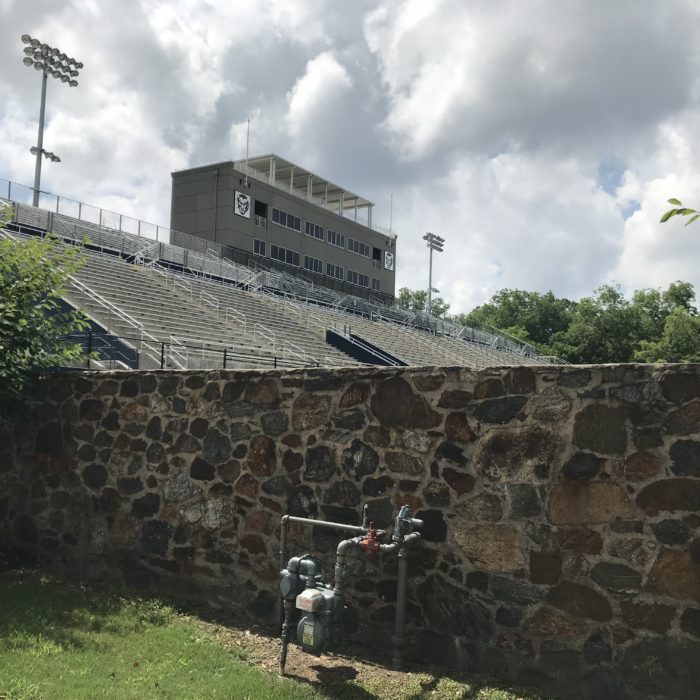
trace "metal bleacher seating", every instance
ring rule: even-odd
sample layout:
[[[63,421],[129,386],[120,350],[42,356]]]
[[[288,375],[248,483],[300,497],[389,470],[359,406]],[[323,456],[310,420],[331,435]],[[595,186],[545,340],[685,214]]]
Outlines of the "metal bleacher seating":
[[[419,323],[414,314],[329,290],[283,273],[234,264],[199,239],[188,248],[81,221],[68,216],[13,202],[13,217],[8,229],[15,234],[42,234],[49,231],[67,244],[82,244],[86,263],[74,277],[66,300],[84,309],[99,325],[139,351],[139,367],[164,366],[186,368],[286,366],[352,366],[360,363],[325,340],[328,328],[345,337],[356,335],[397,358],[404,365],[460,365],[478,368],[501,365],[541,364],[552,361],[529,352],[525,346],[489,332],[440,324],[433,319]],[[467,329],[467,337],[456,337]]]

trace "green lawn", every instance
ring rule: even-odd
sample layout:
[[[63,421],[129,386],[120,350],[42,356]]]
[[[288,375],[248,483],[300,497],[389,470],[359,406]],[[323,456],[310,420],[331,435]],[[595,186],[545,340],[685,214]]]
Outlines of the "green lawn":
[[[0,699],[75,700],[104,698],[127,699],[174,698],[297,699],[309,700],[322,697],[309,686],[282,679],[251,665],[234,652],[225,650],[189,621],[180,618],[173,609],[160,603],[112,594],[92,594],[62,586],[44,579],[3,575],[0,579]]]
[[[323,700],[536,700],[539,695],[501,686],[466,674],[451,674],[435,668],[401,673],[351,657],[339,657],[335,666],[292,648],[289,656],[298,655],[295,669],[318,669],[318,674],[301,673],[312,685],[298,678],[282,678],[266,669],[276,670],[277,641],[262,634],[251,634],[247,629],[210,623],[193,615],[183,615],[162,602],[141,598],[137,594],[93,590],[71,586],[30,571],[0,572],[0,700],[45,700],[150,699]]]

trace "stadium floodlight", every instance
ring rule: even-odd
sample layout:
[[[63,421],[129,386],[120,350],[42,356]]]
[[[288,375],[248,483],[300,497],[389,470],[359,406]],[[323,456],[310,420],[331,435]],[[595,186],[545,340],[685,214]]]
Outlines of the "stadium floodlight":
[[[28,45],[23,51],[25,55],[23,59],[24,65],[42,72],[42,82],[37,146],[31,148],[30,152],[36,156],[35,175],[33,193],[33,206],[38,206],[39,202],[42,155],[53,162],[62,162],[59,157],[43,148],[43,138],[45,111],[47,78],[50,76],[73,87],[78,86],[78,81],[74,79],[79,75],[79,69],[83,69],[83,64],[69,57],[58,49],[40,41],[24,33],[21,37],[22,43]]]
[[[439,252],[443,252],[444,238],[432,233],[427,233],[423,236],[423,240],[425,240],[430,252],[429,257],[429,279],[427,303],[427,308],[426,308],[428,315],[432,315],[432,292],[435,291],[432,284],[432,263],[433,251]]]
[[[53,162],[61,162],[60,157],[55,154],[44,149],[40,150],[36,147],[32,147],[29,149],[31,154],[36,155],[42,155]]]

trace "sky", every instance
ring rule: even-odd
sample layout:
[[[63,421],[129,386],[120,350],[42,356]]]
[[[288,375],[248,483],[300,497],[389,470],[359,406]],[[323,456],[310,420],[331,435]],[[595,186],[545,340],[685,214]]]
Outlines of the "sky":
[[[700,2],[694,0],[209,0],[0,0],[0,178],[31,185],[35,162],[28,150],[36,141],[41,75],[22,64],[21,34],[28,33],[85,63],[76,89],[49,79],[44,147],[60,155],[62,163],[44,162],[41,189],[168,227],[172,171],[245,156],[246,126],[250,118],[250,155],[274,152],[375,202],[374,221],[397,231],[397,287],[428,288],[428,252],[422,237],[428,230],[445,238],[445,251],[434,255],[433,284],[455,312],[467,312],[507,287],[579,299],[603,284],[617,283],[626,291],[690,280],[700,294],[700,222],[685,229],[678,219],[658,224],[670,196],[700,209]]]

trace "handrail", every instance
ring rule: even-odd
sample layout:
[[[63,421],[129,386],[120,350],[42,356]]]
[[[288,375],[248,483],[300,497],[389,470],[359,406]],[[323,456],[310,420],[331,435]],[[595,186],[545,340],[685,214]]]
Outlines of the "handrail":
[[[271,342],[273,350],[275,349],[276,345],[274,332],[259,323],[255,323],[253,330],[253,335],[259,335]]]
[[[356,333],[341,333],[345,338],[371,354],[385,361],[391,366],[401,366],[400,363],[402,363],[406,366],[412,364],[397,354],[390,353],[382,348]]]
[[[173,277],[173,289],[177,285],[184,289],[188,294],[191,299],[193,295],[192,283],[184,281],[179,280]]]
[[[401,325],[403,331],[420,342],[431,350],[440,354],[447,359],[462,365],[465,360],[465,358],[452,353],[438,344],[430,341],[421,335],[417,330],[409,329],[405,326],[396,323],[378,313],[373,313],[371,319],[372,321],[376,318],[389,325]]]
[[[155,242],[150,244],[134,254],[134,260],[135,264],[146,265],[146,256],[150,257],[150,254],[154,248],[158,248],[159,254],[161,250],[161,243]],[[151,262],[155,262],[161,255],[157,255]]]
[[[178,339],[171,335],[170,338],[169,353],[172,360],[177,365],[179,369],[188,369],[188,352],[186,346],[179,341]],[[182,349],[185,351],[183,355]]]
[[[308,353],[297,345],[288,340],[284,340],[282,348],[283,355],[290,354],[299,357],[305,362],[310,361],[318,365],[318,361]]]
[[[247,319],[246,315],[242,313],[231,307],[227,306],[225,312],[225,320],[228,322],[231,316],[237,323],[242,324],[244,333],[247,333]]]
[[[214,308],[216,311],[217,319],[220,313],[219,308],[219,302],[218,298],[202,289],[200,292],[200,302],[206,303]]]

